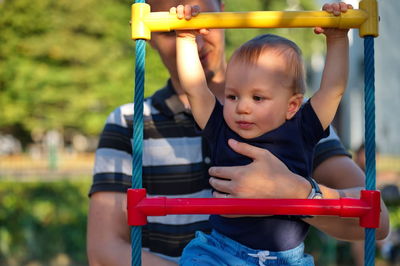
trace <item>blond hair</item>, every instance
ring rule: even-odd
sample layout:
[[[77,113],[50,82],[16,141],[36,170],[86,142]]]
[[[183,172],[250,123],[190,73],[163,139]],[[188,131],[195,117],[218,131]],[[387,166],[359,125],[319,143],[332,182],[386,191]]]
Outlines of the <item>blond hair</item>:
[[[288,86],[293,90],[293,93],[299,93],[304,94],[306,89],[305,74],[305,70],[300,48],[292,41],[280,36],[272,34],[265,34],[256,37],[246,42],[235,51],[230,60],[228,66],[232,62],[239,62],[251,65],[255,65],[263,52],[273,52],[286,58],[288,70],[288,76],[292,79]]]

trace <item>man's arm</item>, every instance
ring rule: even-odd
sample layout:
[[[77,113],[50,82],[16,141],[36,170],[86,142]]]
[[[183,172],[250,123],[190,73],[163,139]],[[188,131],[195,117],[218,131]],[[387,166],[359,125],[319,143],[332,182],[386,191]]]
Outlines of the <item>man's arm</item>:
[[[365,189],[365,176],[361,169],[347,156],[334,156],[323,161],[315,170],[313,176],[316,181],[321,185],[321,189],[324,195],[324,198],[337,197],[360,198],[360,190]],[[321,216],[316,216],[313,218],[304,220],[324,232],[339,239],[346,240],[357,240],[364,239],[364,228],[359,226],[359,219]],[[376,232],[376,237],[378,240],[383,239],[386,237],[389,231],[389,221],[388,212],[386,207],[381,199],[381,207],[380,226]]]
[[[96,192],[90,198],[88,219],[87,228],[87,250],[89,265],[93,266],[130,265],[131,257],[130,229],[127,223],[126,193],[117,192]],[[170,261],[165,260],[148,252],[142,251],[142,266],[149,266],[156,265],[165,266],[172,266],[177,264]]]
[[[233,150],[237,152],[253,159],[253,162],[245,166],[223,167],[212,167],[209,172],[212,177],[210,183],[216,190],[228,193],[233,197],[248,198],[307,198],[311,188],[310,183],[304,178],[293,173],[276,157],[266,150],[232,140],[229,140],[229,144]],[[342,156],[336,156],[329,159],[319,165],[314,174],[315,179],[323,184],[321,187],[325,199],[337,199],[341,197],[346,197],[359,198],[359,192],[363,187],[363,175],[361,171],[348,157]],[[316,217],[309,219],[304,219],[309,223],[328,234],[337,238],[349,240],[364,239],[364,231],[358,224],[357,219],[335,217],[331,216],[325,217]],[[389,227],[389,222],[387,210],[382,202],[381,222],[380,226],[377,230],[377,238],[382,239],[387,236]],[[226,180],[217,179],[213,177],[218,177]]]

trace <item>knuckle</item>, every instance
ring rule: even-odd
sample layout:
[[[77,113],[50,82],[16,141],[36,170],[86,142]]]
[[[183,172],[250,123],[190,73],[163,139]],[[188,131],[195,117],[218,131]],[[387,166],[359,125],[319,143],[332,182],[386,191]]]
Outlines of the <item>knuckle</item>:
[[[236,194],[234,195],[238,194],[239,189],[239,185],[238,187],[237,183],[232,183],[230,189],[230,194]]]
[[[215,176],[219,176],[221,173],[220,169],[219,168],[215,168],[213,169],[213,173]]]

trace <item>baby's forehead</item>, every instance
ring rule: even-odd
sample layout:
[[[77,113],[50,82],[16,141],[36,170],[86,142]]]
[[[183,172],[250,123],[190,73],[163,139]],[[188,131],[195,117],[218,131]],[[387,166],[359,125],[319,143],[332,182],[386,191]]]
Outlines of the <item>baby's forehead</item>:
[[[291,47],[287,45],[283,44],[279,44],[269,45],[261,45],[242,47],[235,51],[231,57],[228,63],[235,63],[246,64],[250,66],[259,64],[259,59],[267,57],[271,59],[276,58],[280,58],[290,62],[297,59],[299,56],[295,50]]]
[[[272,87],[276,89],[284,87],[287,88],[291,88],[291,90],[296,90],[293,86],[298,75],[296,73],[296,68],[293,68],[293,63],[281,54],[272,53],[262,53],[256,61],[236,59],[232,60],[228,63],[226,75],[226,85],[238,83],[232,87],[235,87],[240,84],[244,87],[260,87],[258,88]]]
[[[257,51],[249,51],[239,54],[241,53],[234,54],[231,58],[228,63],[227,72],[231,69],[241,68],[245,71],[251,71],[257,68],[263,68],[267,71],[282,71],[291,72],[291,66],[295,60],[295,55],[286,54],[283,50],[278,49],[275,47],[270,49],[268,48]]]

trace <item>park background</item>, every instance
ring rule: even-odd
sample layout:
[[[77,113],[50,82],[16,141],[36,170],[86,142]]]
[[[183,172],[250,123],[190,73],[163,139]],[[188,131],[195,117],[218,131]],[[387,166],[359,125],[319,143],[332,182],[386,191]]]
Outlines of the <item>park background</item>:
[[[132,101],[134,76],[134,42],[130,40],[130,6],[133,1],[121,0],[0,0],[0,265],[87,265],[85,246],[88,194],[96,145],[107,115],[118,106]],[[391,184],[398,186],[400,182],[400,139],[398,135],[400,124],[397,112],[400,99],[398,65],[400,54],[394,46],[400,39],[396,25],[396,12],[400,11],[399,0],[380,1],[380,37],[376,39],[377,139],[379,154],[377,162],[378,172],[377,182],[379,187]],[[351,43],[351,71],[348,89],[335,121],[335,125],[347,149],[351,152],[363,142],[363,96],[362,39],[358,39],[358,31],[353,29],[350,33]],[[293,40],[302,48],[307,66],[309,92],[316,89],[319,83],[324,57],[324,37],[314,35],[311,29],[295,29],[261,30],[238,29],[226,31],[227,57],[243,42],[260,33],[267,32],[277,33]],[[315,256],[319,265],[354,265],[347,245],[313,231],[307,241],[308,250]],[[311,0],[225,0],[226,11],[279,10],[318,10],[325,1]],[[145,94],[150,95],[157,89],[164,85],[167,73],[155,52],[148,48],[146,63],[147,76]],[[400,214],[399,203],[395,198],[389,202],[392,226],[395,230],[400,227]],[[377,250],[377,262],[383,265],[390,265]],[[348,1],[356,7],[358,1]],[[393,245],[399,245],[398,240],[393,240]]]

